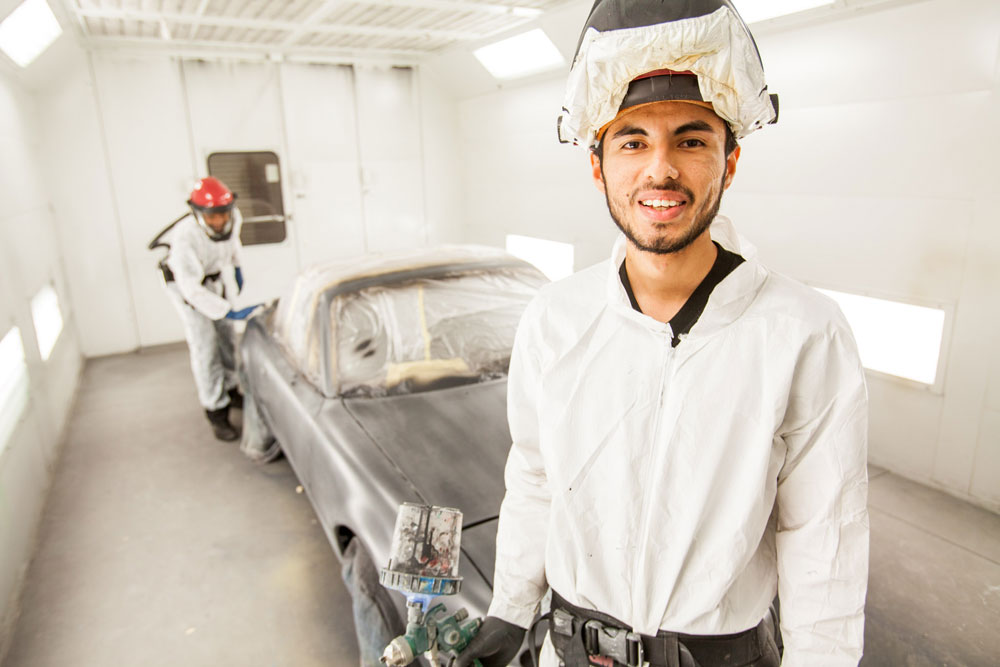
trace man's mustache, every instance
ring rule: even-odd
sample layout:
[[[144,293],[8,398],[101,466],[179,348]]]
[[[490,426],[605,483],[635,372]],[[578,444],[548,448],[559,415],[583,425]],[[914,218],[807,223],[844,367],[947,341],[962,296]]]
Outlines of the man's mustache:
[[[694,200],[695,196],[692,190],[673,179],[668,179],[662,182],[645,185],[632,192],[631,200],[635,201],[640,191],[657,190],[663,190],[679,192],[683,194],[689,202]]]

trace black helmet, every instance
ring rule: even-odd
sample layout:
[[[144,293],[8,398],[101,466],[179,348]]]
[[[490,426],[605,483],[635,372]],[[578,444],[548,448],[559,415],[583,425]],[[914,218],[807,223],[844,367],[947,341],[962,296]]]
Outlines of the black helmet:
[[[752,36],[730,0],[596,0],[579,41],[570,74],[564,107],[558,123],[560,142],[595,144],[601,132],[622,110],[652,101],[682,100],[711,104],[714,111],[729,123],[738,138],[777,120],[777,95],[768,95],[760,56]]]

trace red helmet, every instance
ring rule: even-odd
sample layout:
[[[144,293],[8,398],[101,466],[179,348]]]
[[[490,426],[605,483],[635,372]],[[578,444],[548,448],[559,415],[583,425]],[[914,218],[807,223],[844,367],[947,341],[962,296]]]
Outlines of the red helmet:
[[[234,209],[236,196],[224,183],[213,177],[207,177],[199,180],[191,193],[188,203],[198,223],[209,236],[216,241],[227,240],[231,236],[235,216]],[[215,229],[205,221],[205,214],[231,213],[222,230]]]
[[[236,197],[226,185],[214,177],[206,177],[198,181],[188,200],[189,205],[207,212],[220,212],[231,209]]]

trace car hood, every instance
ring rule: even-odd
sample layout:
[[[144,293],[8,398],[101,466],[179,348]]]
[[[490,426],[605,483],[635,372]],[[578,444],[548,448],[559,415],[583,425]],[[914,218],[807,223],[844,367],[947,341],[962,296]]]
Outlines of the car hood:
[[[413,485],[425,503],[460,509],[463,513],[463,525],[468,528],[497,516],[504,491],[503,471],[511,442],[506,417],[506,378],[474,384],[396,396],[344,399],[344,405],[361,426]]]
[[[463,552],[474,567],[492,588],[495,565],[496,534],[498,523],[497,518],[485,522],[476,524],[463,530],[461,547]],[[472,575],[468,568],[460,563],[460,570],[467,580]],[[483,611],[489,605],[490,600],[486,599]]]

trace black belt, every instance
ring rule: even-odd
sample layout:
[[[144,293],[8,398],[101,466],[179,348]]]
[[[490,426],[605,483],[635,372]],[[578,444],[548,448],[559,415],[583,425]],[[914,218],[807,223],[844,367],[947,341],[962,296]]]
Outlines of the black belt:
[[[167,283],[175,282],[175,276],[165,260],[159,262],[159,267],[163,275],[164,281]],[[221,272],[215,272],[204,276],[201,282],[202,286],[207,286],[211,281],[213,283],[221,278]],[[224,283],[222,289],[222,297],[225,298],[226,292]],[[194,308],[187,300],[182,298],[185,304],[192,308]]]
[[[707,667],[714,665],[751,665],[762,657],[762,648],[758,626],[739,633],[724,635],[691,635],[662,631],[653,636],[630,632],[627,625],[611,616],[573,605],[552,590],[550,635],[553,645],[567,667],[585,667],[589,665],[626,666],[634,667],[648,662],[651,667],[674,667],[693,663]]]
[[[165,261],[161,261],[159,267],[163,275],[165,282],[174,282],[175,278],[174,274]],[[204,275],[201,283],[204,287],[210,282],[218,281],[221,277],[221,272],[216,272]]]

